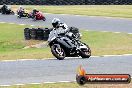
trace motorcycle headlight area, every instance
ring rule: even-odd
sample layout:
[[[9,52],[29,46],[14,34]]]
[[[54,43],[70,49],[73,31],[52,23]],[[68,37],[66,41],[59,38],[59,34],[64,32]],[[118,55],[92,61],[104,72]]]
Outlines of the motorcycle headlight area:
[[[83,45],[84,46],[80,46],[80,48],[87,49],[87,46]]]
[[[71,37],[73,34],[74,33],[69,32],[67,35]]]
[[[83,34],[79,33],[80,37],[82,37],[82,35]]]

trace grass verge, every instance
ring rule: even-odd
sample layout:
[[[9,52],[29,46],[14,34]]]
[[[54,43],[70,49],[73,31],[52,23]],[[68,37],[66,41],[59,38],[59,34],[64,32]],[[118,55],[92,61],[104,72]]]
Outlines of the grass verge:
[[[25,59],[35,59],[50,58],[54,56],[51,54],[50,49],[49,47],[41,48],[36,48],[22,49],[26,46],[31,44],[29,43],[36,44],[44,41],[32,41],[34,40],[29,41],[25,41],[24,38],[23,29],[26,27],[31,27],[27,25],[20,25],[22,26],[15,24],[11,24],[1,23],[0,26],[0,60]],[[101,55],[126,54],[132,54],[132,35],[127,34],[123,33],[116,34],[111,32],[103,33],[104,32],[90,31],[81,30],[81,32],[83,35],[81,40],[89,45],[92,51],[92,55]]]
[[[128,84],[86,84],[82,86],[80,86],[76,83],[55,83],[51,84],[46,84],[34,85],[30,85],[16,86],[4,87],[0,87],[1,88],[131,88],[132,84],[132,83]]]
[[[31,10],[35,8],[45,13],[49,13],[60,14],[69,14],[80,15],[95,16],[101,16],[116,17],[121,17],[128,18],[132,18],[132,6],[130,5],[73,5],[57,6],[48,6],[42,5],[38,6],[29,5],[25,6],[23,6],[27,9],[31,11]],[[14,5],[16,6],[12,6],[15,10],[20,6]]]

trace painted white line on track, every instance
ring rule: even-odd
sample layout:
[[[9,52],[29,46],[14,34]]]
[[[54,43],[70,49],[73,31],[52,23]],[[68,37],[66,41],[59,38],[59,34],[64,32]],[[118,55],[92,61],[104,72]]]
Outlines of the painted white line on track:
[[[10,85],[0,85],[0,86],[7,87],[12,86]]]
[[[125,56],[132,56],[132,54],[122,54]]]
[[[29,83],[35,85],[41,84],[42,83]]]
[[[45,58],[47,59],[44,58],[42,59],[24,59],[10,60],[1,60],[0,62],[9,62],[22,61],[33,61],[46,60],[54,60],[56,58]],[[125,56],[132,56],[132,54],[123,54],[121,55],[106,55],[94,56],[90,56],[94,58],[105,57],[112,57]],[[81,58],[79,57],[67,57],[69,58],[65,58],[68,59]]]
[[[125,56],[123,55],[102,55],[102,57],[113,57],[113,56],[115,57],[118,56],[116,57],[121,56]]]
[[[29,84],[34,85],[44,84],[48,84],[61,83],[65,83],[76,82],[76,80],[72,80],[74,81],[61,81],[49,82],[36,83],[31,83],[19,84],[7,85],[0,85],[1,86],[6,86],[4,87],[9,86],[18,86],[27,85],[31,85]]]
[[[13,85],[19,86],[26,85],[24,84],[15,84]]]
[[[72,80],[74,81],[56,81],[54,82],[50,81],[52,82],[48,82],[36,83],[31,83],[19,84],[7,85],[0,85],[1,86],[5,87],[12,86],[17,86],[28,85],[26,84],[31,85],[29,84],[33,85],[46,84],[61,83],[65,83],[76,82],[76,80]],[[132,77],[131,78],[132,80]]]
[[[58,82],[42,82],[48,84],[56,83]]]
[[[76,80],[72,81],[59,81],[55,83],[64,83],[75,82]]]
[[[8,23],[11,24],[16,24],[14,23]]]
[[[108,31],[100,31],[103,32],[110,32]]]
[[[16,61],[25,61],[30,60],[28,61],[36,60],[38,59],[19,59]],[[40,60],[39,58],[38,60]]]
[[[1,60],[0,62],[13,62],[18,60]]]
[[[86,15],[75,15],[75,14],[57,14],[57,15],[86,16]],[[47,13],[47,14],[51,14],[51,13]],[[92,16],[88,16],[88,17],[92,17]],[[93,16],[94,17],[94,16]]]
[[[98,57],[102,57],[100,56],[92,56],[91,57],[95,58]]]
[[[18,24],[21,25],[27,25],[25,24]]]
[[[132,56],[132,54],[123,54],[121,55],[102,55],[102,57],[112,57],[115,56],[113,57],[124,56]]]
[[[36,83],[31,83],[19,84],[7,85],[0,85],[0,86],[5,87],[13,86],[17,86],[30,85],[35,85],[44,84],[48,84],[61,83],[65,83],[76,82],[76,80],[72,80],[74,81],[62,81],[52,82],[48,82]],[[131,78],[132,80],[132,77]]]
[[[65,15],[78,16],[84,16],[93,18],[97,17],[100,18],[98,17],[109,19],[124,19],[122,20],[127,19],[132,19],[130,18],[117,17],[113,17],[103,16],[94,16],[86,15],[82,15],[70,14],[63,14],[59,13],[61,14],[48,13],[44,13],[44,14],[48,14],[59,15]]]
[[[114,33],[118,34],[123,32],[117,32],[107,31],[103,31],[91,30],[84,30],[87,31],[91,31],[95,32],[93,31],[97,32],[101,32],[108,33],[108,32],[110,33]],[[130,34],[131,36],[132,33],[124,33],[126,34]]]
[[[0,22],[1,23],[7,23],[5,22]]]
[[[1,23],[6,23],[11,24],[15,24],[17,23],[12,23],[4,22],[0,22]],[[99,32],[110,32],[112,31],[97,31]],[[84,30],[87,31],[95,31],[97,30]],[[122,32],[111,32],[113,33],[120,33]],[[20,25],[27,25],[25,24],[17,24]],[[132,33],[126,33],[128,34],[132,34]],[[36,26],[34,25],[29,25],[32,26]],[[67,14],[62,14],[65,15]],[[80,16],[79,14],[78,16]]]
[[[121,17],[116,17],[104,16],[95,16],[85,15],[81,15],[69,14],[55,14],[58,15],[65,15],[78,16],[82,16],[94,18],[98,18],[96,17],[100,18],[113,19],[122,19],[120,20],[132,19],[132,18],[127,18],[123,17],[125,18]],[[43,13],[46,14],[52,14],[55,15],[53,13]]]
[[[132,33],[128,33],[128,34],[132,34]]]
[[[29,25],[32,26],[36,26],[34,25]]]
[[[113,32],[116,33],[122,33],[120,32]]]

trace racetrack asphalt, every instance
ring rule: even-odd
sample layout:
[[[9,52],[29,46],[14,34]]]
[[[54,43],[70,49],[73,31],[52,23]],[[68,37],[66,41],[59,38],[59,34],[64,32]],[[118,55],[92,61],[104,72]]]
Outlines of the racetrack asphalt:
[[[22,61],[18,61],[4,62],[0,62],[0,85],[7,85],[20,84],[37,83],[50,82],[69,81],[74,81],[76,77],[77,69],[81,64],[88,74],[93,74],[97,73],[106,74],[128,74],[132,75],[132,60],[131,62],[132,56],[108,56],[106,57],[92,57],[88,59],[74,58],[67,59],[63,60],[59,60],[61,61],[55,59],[49,60],[40,60]]]
[[[45,16],[47,20],[45,22],[43,21],[36,21],[36,22],[31,19],[24,18],[18,19],[16,15],[0,15],[0,22],[10,22],[20,24],[25,24],[34,25],[47,27],[51,27],[51,22],[53,18],[58,18],[64,22],[69,26],[73,26],[77,27],[81,29],[93,30],[100,31],[104,31],[119,32],[132,33],[132,19],[124,18],[112,18],[106,17],[102,17],[82,16],[68,15],[52,14],[45,14]]]
[[[60,61],[55,59],[49,60],[40,60],[22,61],[0,62],[0,85],[6,85],[34,83],[52,82],[67,81],[74,81],[75,79],[77,68],[80,64],[81,65],[86,69],[87,73],[91,74],[92,73],[108,73],[106,74],[115,73],[119,73],[128,74],[132,75],[132,62],[131,60],[132,56],[112,56],[108,57],[92,57],[88,59],[78,59],[80,58],[72,59],[68,59]],[[128,33],[132,33],[132,19],[128,19],[122,18],[124,19],[117,18],[97,17],[80,16],[68,15],[49,14],[45,14],[46,18],[47,18],[46,22],[41,21],[37,21],[35,22],[31,19],[27,19],[25,18],[19,19],[14,15],[0,15],[0,22],[4,22],[20,24],[25,24],[41,26],[47,27],[51,27],[51,20],[56,17],[61,19],[63,21],[70,26],[74,26],[79,28],[82,29],[86,29],[100,31],[122,32]]]

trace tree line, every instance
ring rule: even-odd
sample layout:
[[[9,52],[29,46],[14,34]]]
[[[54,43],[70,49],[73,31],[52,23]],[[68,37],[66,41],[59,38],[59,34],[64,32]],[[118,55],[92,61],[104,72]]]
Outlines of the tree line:
[[[123,4],[127,5],[132,4],[132,0],[0,0],[0,4],[7,4],[14,5],[12,4],[19,5],[123,5]]]

